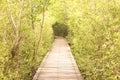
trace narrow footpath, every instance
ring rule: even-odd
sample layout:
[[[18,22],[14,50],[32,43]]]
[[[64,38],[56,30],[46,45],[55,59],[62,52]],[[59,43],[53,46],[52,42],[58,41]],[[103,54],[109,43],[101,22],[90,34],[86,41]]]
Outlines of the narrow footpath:
[[[67,39],[62,38],[59,38],[55,39],[55,40],[53,44],[53,46],[51,50],[51,51],[48,52],[41,64],[34,77],[33,80],[82,80],[81,74],[80,73],[78,69],[78,67],[73,57],[69,46],[66,40]]]

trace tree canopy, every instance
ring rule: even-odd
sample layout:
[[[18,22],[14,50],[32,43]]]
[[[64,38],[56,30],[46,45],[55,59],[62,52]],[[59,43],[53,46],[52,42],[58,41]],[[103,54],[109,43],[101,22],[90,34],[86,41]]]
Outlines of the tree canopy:
[[[64,34],[68,41],[72,44],[71,47],[72,52],[80,70],[84,80],[120,80],[120,24],[120,1],[118,0],[0,0],[0,71],[0,80],[31,80],[36,70],[40,64],[45,55],[51,47],[51,45],[54,39],[54,34],[57,34],[53,31],[56,31],[63,28],[63,30],[60,30],[64,33],[61,36]],[[52,27],[57,21],[59,26],[57,30],[52,29]]]

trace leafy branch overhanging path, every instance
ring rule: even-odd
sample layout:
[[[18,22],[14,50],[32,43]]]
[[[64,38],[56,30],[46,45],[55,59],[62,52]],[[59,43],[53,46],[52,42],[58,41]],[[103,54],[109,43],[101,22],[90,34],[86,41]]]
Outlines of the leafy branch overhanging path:
[[[53,44],[53,49],[52,47],[51,51],[48,52],[41,64],[34,77],[33,80],[82,80],[82,78],[77,66],[77,65],[73,57],[69,46],[66,40],[67,39],[62,38],[59,38],[55,39],[55,40]]]

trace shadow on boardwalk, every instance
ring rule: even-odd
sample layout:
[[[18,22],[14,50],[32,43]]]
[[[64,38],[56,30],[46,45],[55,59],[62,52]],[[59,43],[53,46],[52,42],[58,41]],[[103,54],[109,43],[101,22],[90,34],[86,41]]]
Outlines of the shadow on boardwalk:
[[[55,40],[53,44],[53,46],[51,50],[51,51],[48,52],[41,64],[34,77],[33,80],[82,80],[82,78],[77,66],[77,65],[73,57],[69,46],[66,40],[66,39],[60,37],[56,39]]]

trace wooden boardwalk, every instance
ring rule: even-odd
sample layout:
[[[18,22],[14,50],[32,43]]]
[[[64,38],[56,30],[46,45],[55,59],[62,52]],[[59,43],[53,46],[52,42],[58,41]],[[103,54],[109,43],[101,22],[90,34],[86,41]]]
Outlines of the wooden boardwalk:
[[[55,39],[55,40],[53,44],[53,49],[52,47],[51,51],[48,52],[41,64],[34,77],[33,80],[82,80],[82,78],[77,66],[75,61],[73,57],[69,46],[67,42],[64,38],[59,38]]]

